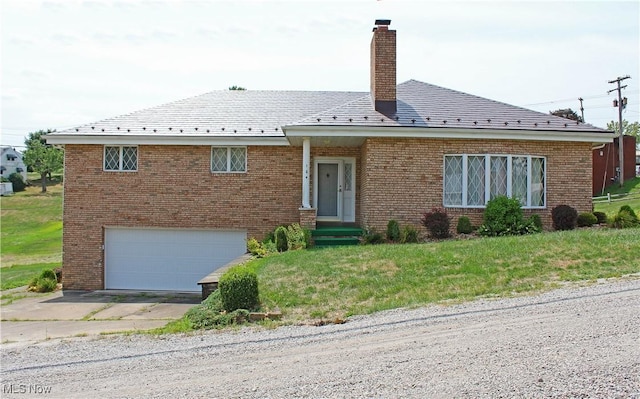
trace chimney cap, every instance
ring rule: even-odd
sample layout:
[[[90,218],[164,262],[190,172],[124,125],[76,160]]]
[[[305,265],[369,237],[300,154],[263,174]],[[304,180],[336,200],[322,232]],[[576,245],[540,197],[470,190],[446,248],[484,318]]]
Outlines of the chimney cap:
[[[375,25],[380,26],[386,26],[390,25],[391,21],[392,20],[386,19],[376,19],[375,21]]]

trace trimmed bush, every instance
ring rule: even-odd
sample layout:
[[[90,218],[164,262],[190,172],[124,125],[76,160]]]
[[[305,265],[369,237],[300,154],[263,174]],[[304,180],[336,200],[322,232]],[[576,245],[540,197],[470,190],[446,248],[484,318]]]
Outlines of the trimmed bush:
[[[387,240],[391,242],[399,242],[401,233],[400,232],[400,228],[399,223],[395,220],[390,220],[387,225],[386,236]]]
[[[594,215],[597,219],[597,223],[602,224],[607,223],[607,217],[606,213],[598,211],[593,212]]]
[[[543,224],[540,215],[536,214],[532,214],[527,220],[527,224],[534,226],[537,230],[538,231],[542,231],[543,229]]]
[[[290,250],[305,249],[307,246],[304,229],[297,223],[294,223],[286,228],[286,232],[287,248]],[[277,232],[276,235],[277,238]]]
[[[277,227],[274,234],[275,236],[275,244],[278,252],[283,252],[287,251],[288,247],[287,230],[287,228],[283,226],[278,226],[280,227]]]
[[[370,245],[381,244],[385,242],[382,234],[378,232],[373,229],[372,229],[365,231],[365,234],[363,235],[363,239],[362,243],[366,245]]]
[[[620,207],[619,212],[627,211],[633,218],[638,219],[637,215],[636,214],[632,208],[628,205],[624,205]]]
[[[473,231],[473,227],[470,220],[467,216],[461,216],[458,220],[456,228],[456,232],[459,234],[471,234]]]
[[[559,205],[552,209],[552,214],[553,226],[555,230],[573,230],[576,226],[578,215],[576,209],[568,205]]]
[[[267,251],[262,243],[258,242],[255,238],[250,238],[247,242],[247,248],[248,252],[255,256],[259,258],[266,256],[268,252]]]
[[[421,219],[421,223],[426,227],[432,237],[440,239],[443,238],[448,238],[450,235],[450,219],[447,214],[445,210],[441,208],[434,208],[429,212],[424,213]]]
[[[598,221],[597,217],[592,213],[580,213],[577,218],[577,222],[576,222],[578,227],[590,227],[597,223]]]
[[[26,184],[21,174],[17,173],[13,173],[9,176],[8,180],[12,183],[14,192],[20,192],[25,190],[26,186]]]
[[[250,270],[245,266],[240,265],[231,268],[221,276],[218,286],[220,293],[224,310],[231,313],[237,309],[244,309],[251,310],[257,308],[259,304],[258,279],[256,273]]]
[[[485,236],[497,236],[525,234],[535,232],[535,226],[529,223],[524,221],[523,214],[520,203],[517,199],[504,196],[498,196],[487,203],[483,216],[483,224],[479,229],[479,234]]]
[[[404,244],[405,243],[417,243],[418,241],[418,232],[416,228],[412,225],[405,225],[402,231],[400,238],[400,242]]]

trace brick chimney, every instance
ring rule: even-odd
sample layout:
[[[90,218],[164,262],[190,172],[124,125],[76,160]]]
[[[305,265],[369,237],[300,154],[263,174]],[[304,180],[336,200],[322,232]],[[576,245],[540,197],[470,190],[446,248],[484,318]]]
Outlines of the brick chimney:
[[[393,114],[397,111],[396,100],[396,30],[389,30],[390,20],[376,20],[371,43],[371,93],[376,111],[388,115]]]

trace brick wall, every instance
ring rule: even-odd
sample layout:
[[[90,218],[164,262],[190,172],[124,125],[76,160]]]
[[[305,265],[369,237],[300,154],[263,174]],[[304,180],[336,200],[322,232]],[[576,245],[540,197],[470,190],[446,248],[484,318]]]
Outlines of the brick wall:
[[[591,192],[591,143],[546,142],[462,140],[414,139],[397,140],[386,138],[369,138],[362,147],[362,176],[366,179],[361,185],[362,225],[384,231],[390,219],[419,226],[421,214],[432,207],[443,207],[443,155],[448,154],[493,154],[534,155],[547,157],[547,209],[525,211],[525,215],[538,213],[548,229],[551,225],[551,208],[561,204],[569,204],[581,212],[592,211]],[[477,225],[481,224],[483,209],[465,209],[447,208],[447,212],[452,218],[453,229],[459,216],[466,215]]]
[[[299,222],[299,209],[301,202],[301,174],[302,152],[301,147],[247,147],[247,173],[221,174],[210,172],[210,146],[138,146],[138,172],[103,172],[103,145],[66,145],[65,152],[63,259],[64,271],[63,276],[65,289],[102,289],[104,272],[102,251],[104,227],[208,228],[229,228],[246,229],[249,236],[261,237],[277,225]]]

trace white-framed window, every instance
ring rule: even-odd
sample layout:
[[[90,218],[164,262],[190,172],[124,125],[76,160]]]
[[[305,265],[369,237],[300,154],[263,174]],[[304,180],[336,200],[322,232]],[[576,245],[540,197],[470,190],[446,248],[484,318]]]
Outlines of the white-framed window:
[[[246,172],[247,152],[246,147],[212,147],[211,158],[211,171],[218,173],[242,173]]]
[[[104,171],[137,171],[138,150],[138,146],[104,146]]]
[[[517,198],[524,208],[544,208],[546,204],[546,158],[537,156],[521,155],[464,154],[460,155],[444,155],[444,162],[443,203],[445,207],[483,208],[489,200],[501,195]]]

